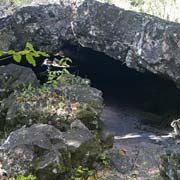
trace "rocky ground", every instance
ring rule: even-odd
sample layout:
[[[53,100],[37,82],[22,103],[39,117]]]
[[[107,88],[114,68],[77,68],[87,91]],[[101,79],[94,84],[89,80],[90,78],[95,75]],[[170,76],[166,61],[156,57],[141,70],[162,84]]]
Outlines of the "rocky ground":
[[[179,176],[180,152],[180,146],[177,139],[171,133],[173,129],[166,129],[155,126],[156,122],[160,122],[159,116],[145,112],[137,106],[127,101],[122,101],[117,98],[111,101],[107,100],[105,104],[101,119],[103,123],[103,131],[99,134],[101,125],[100,116],[103,106],[102,93],[96,89],[91,87],[88,80],[72,76],[71,78],[64,76],[65,80],[60,86],[54,87],[52,84],[45,86],[40,85],[33,72],[29,69],[15,65],[10,65],[0,68],[1,96],[0,112],[1,134],[0,157],[1,169],[5,171],[9,176],[13,176],[17,174],[27,174],[31,172],[39,178],[38,180],[59,179],[65,179],[69,180],[71,172],[80,165],[98,170],[96,174],[96,179],[117,180],[178,180]],[[113,148],[109,149],[111,146],[111,138],[114,134],[114,141]],[[103,146],[108,148],[105,153],[101,150]],[[102,164],[106,167],[105,169],[99,168]],[[101,159],[100,166],[97,164]],[[28,72],[28,77],[25,73]]]
[[[90,166],[102,150],[100,143],[109,141],[108,136],[104,139],[97,136],[100,125],[99,117],[103,107],[102,96],[101,92],[90,86],[89,81],[78,78],[64,79],[64,84],[57,89],[52,86],[41,87],[31,70],[12,66],[0,68],[0,130],[1,134],[0,155],[0,167],[5,169],[10,176],[32,172],[41,180],[68,179],[67,174],[80,164]],[[141,72],[148,71],[171,80],[179,87],[180,83],[179,65],[180,61],[180,24],[165,21],[155,17],[130,11],[126,11],[117,7],[91,0],[87,0],[79,7],[72,6],[71,0],[65,2],[57,0],[41,0],[25,1],[19,4],[4,0],[0,4],[0,50],[7,51],[11,49],[16,50],[21,50],[27,42],[31,42],[34,47],[52,54],[59,52],[66,44],[85,47],[105,54],[133,69]],[[158,117],[143,112],[136,107],[129,104],[113,103],[107,103],[102,116],[104,123],[104,134],[114,133],[114,144],[112,149],[107,151],[107,158],[103,158],[105,162],[109,158],[111,162],[110,171],[100,172],[108,180],[132,179],[143,180],[151,179],[158,180],[160,173],[165,180],[179,180],[180,174],[180,146],[169,134],[172,130],[165,131],[149,125],[158,121]]]
[[[176,144],[174,139],[171,134],[173,129],[169,129],[165,130],[156,128],[149,125],[144,125],[142,121],[149,119],[149,121],[153,120],[152,117],[145,113],[141,110],[134,106],[129,104],[111,102],[111,103],[106,105],[102,115],[102,119],[105,125],[105,131],[110,132],[114,134],[114,144],[112,149],[107,152],[112,164],[110,170],[107,174],[108,174],[107,178],[117,180],[121,179],[148,180],[157,180],[164,179],[173,180],[177,180],[177,175],[175,175],[173,168],[163,162],[162,158],[160,158],[163,154],[170,153],[169,156],[170,157],[172,152],[179,152],[180,148],[180,145]],[[164,176],[160,178],[160,173],[159,168],[162,164],[166,168],[166,173],[161,172]],[[171,169],[173,171],[170,173]],[[176,161],[179,163],[179,160]]]
[[[32,70],[21,66],[11,64],[0,68],[0,90],[1,88],[0,97],[0,130],[1,134],[0,139],[0,178],[4,173],[9,177],[14,177],[18,175],[26,175],[31,173],[36,176],[38,180],[44,180],[69,179],[74,168],[80,166],[92,166],[92,165],[102,151],[100,138],[97,136],[100,125],[100,121],[99,117],[103,107],[102,92],[90,86],[89,81],[72,75],[68,76],[63,76],[63,82],[56,80],[57,84],[49,83],[51,84],[40,85],[35,75]]]

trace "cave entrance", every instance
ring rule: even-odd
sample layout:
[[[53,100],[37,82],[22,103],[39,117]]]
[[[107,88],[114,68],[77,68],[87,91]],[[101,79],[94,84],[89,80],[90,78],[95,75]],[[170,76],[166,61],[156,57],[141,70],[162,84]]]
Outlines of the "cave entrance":
[[[120,62],[111,58],[103,53],[97,52],[87,48],[67,46],[65,46],[63,51],[67,55],[73,59],[73,65],[77,67],[75,73],[85,78],[89,78],[92,82],[92,86],[98,89],[102,90],[104,99],[106,104],[116,103],[116,104],[120,103],[126,105],[132,106],[143,109],[143,111],[152,113],[158,115],[162,117],[163,121],[166,120],[168,125],[169,125],[173,118],[178,118],[180,110],[180,90],[176,88],[175,84],[171,81],[148,72],[141,73],[127,67]]]

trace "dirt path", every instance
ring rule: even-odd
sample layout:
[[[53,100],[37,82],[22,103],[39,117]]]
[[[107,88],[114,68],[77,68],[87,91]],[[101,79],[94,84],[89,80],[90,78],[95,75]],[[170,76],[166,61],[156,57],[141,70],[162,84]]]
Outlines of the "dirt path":
[[[104,123],[104,130],[110,132],[114,134],[114,145],[112,149],[108,152],[109,156],[112,161],[113,165],[118,171],[122,175],[116,175],[118,180],[122,179],[150,180],[159,180],[158,161],[159,155],[163,152],[167,150],[171,147],[171,149],[174,142],[169,136],[170,130],[163,131],[148,125],[145,125],[141,122],[149,118],[157,118],[148,115],[141,110],[127,104],[119,104],[111,103],[106,105],[102,115],[102,119]]]

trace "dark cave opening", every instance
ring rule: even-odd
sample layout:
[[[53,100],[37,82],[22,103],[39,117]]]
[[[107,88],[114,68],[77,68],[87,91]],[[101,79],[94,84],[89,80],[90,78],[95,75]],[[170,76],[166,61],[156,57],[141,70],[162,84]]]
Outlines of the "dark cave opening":
[[[106,104],[117,103],[122,103],[134,106],[143,109],[143,111],[152,113],[158,115],[162,117],[163,122],[166,121],[166,126],[170,124],[170,123],[174,118],[178,118],[180,113],[180,90],[176,88],[175,84],[171,81],[148,72],[141,73],[127,67],[120,62],[111,58],[103,53],[97,52],[87,48],[68,46],[64,46],[63,52],[73,60],[73,66],[77,67],[75,73],[83,77],[90,79],[93,87],[102,90],[104,99]]]
[[[127,67],[120,62],[100,52],[94,51],[88,48],[78,47],[67,45],[61,50],[65,56],[72,58],[72,66],[68,70],[84,78],[87,78],[91,80],[91,85],[96,88],[103,92],[104,101],[105,105],[110,105],[115,104],[118,106],[119,104],[130,107],[131,106],[141,109],[145,112],[150,113],[157,115],[161,117],[163,122],[163,126],[169,126],[170,122],[180,116],[180,90],[176,88],[175,84],[171,81],[148,72],[141,73]],[[40,79],[42,84],[48,80],[47,67],[43,65],[44,58],[36,60],[38,66],[33,67],[27,63],[27,61],[23,58],[20,65],[24,66],[29,67],[34,71],[38,79]],[[5,56],[5,60],[1,59],[0,65],[5,65],[11,63],[19,64],[15,62],[10,58],[6,59]],[[60,70],[63,68],[55,67],[51,67],[51,70],[56,71]],[[51,55],[51,61],[53,61],[54,55]]]

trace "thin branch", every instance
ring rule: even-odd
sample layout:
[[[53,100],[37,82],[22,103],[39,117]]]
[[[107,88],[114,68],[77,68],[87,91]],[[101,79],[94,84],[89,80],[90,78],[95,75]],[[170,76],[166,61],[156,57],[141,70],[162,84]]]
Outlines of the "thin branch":
[[[12,56],[12,55],[8,55],[10,56],[4,57],[1,58],[0,56],[0,62],[1,60],[5,60],[13,57]]]

